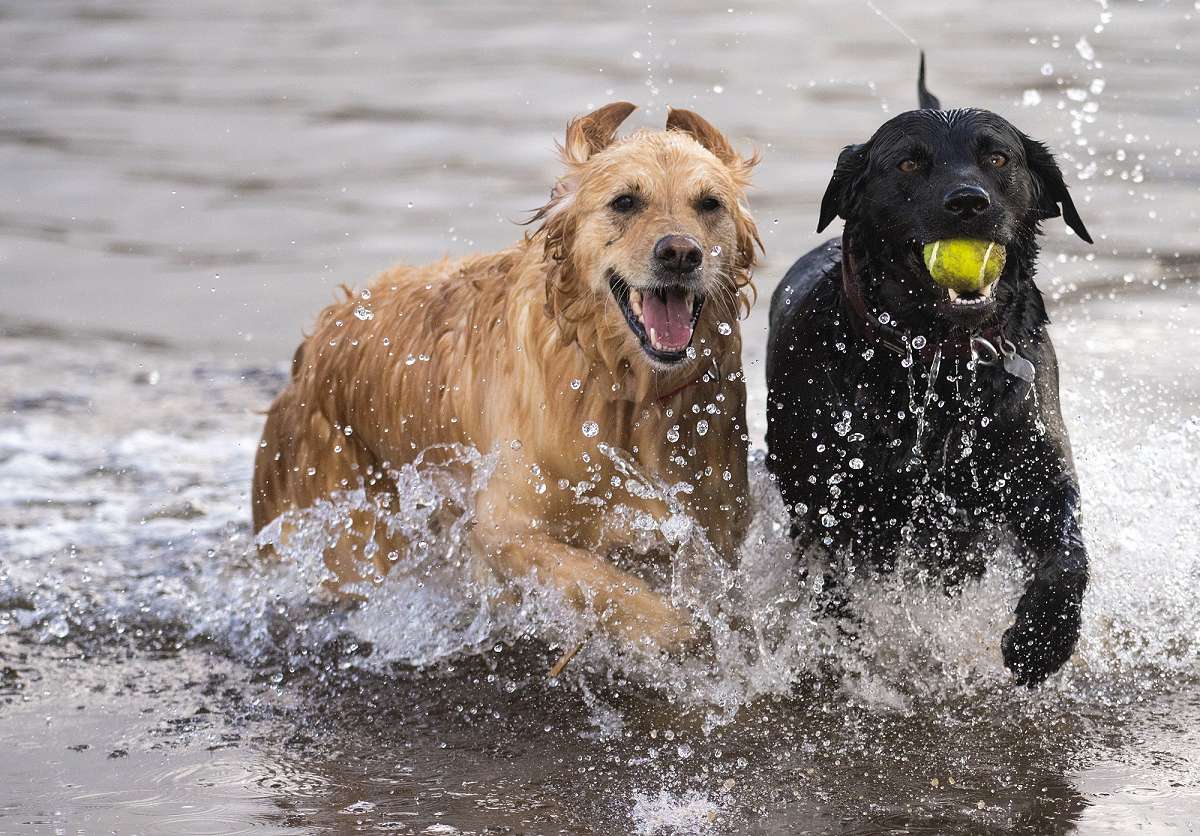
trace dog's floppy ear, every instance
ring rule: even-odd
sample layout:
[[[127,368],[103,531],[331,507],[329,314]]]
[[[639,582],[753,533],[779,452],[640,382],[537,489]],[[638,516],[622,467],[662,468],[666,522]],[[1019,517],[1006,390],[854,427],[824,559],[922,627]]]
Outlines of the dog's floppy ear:
[[[1093,241],[1075,207],[1058,164],[1045,144],[1022,135],[1027,164],[1032,177],[1034,188],[1034,200],[1042,219],[1062,216],[1065,222],[1080,238],[1089,243]]]
[[[846,219],[851,192],[855,181],[865,168],[865,144],[847,145],[840,154],[832,176],[821,203],[817,232],[821,232],[839,215]]]
[[[710,123],[692,111],[681,109],[669,108],[666,122],[666,129],[679,131],[689,134],[702,146],[711,152],[725,165],[735,167],[742,165],[744,161],[721,132]]]
[[[565,158],[570,162],[581,163],[585,162],[594,154],[611,144],[618,128],[635,109],[637,105],[627,102],[616,102],[607,105],[589,114],[572,120],[567,127],[566,136],[562,151]]]
[[[579,168],[594,154],[611,144],[620,125],[636,108],[631,102],[614,102],[587,115],[575,118],[568,125],[564,142],[558,146],[563,160],[567,167],[567,172],[557,180],[546,203],[532,212],[526,224],[548,219],[563,211],[571,205],[579,176]]]

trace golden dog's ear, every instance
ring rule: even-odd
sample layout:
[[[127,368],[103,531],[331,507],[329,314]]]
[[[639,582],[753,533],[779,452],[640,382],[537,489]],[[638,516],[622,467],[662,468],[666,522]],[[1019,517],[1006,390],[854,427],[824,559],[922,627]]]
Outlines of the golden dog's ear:
[[[738,253],[737,269],[748,272],[756,265],[758,252],[764,252],[764,247],[755,223],[747,207],[741,203],[734,215]]]
[[[615,102],[589,114],[572,120],[568,125],[564,143],[558,146],[567,170],[556,182],[546,203],[532,212],[531,217],[524,223],[533,223],[551,218],[560,214],[571,205],[580,178],[580,170],[591,156],[611,144],[620,125],[636,108],[631,102]]]
[[[573,239],[576,228],[576,220],[572,212],[558,212],[550,216],[542,228],[545,234],[544,254],[548,265],[545,286],[545,313],[556,324],[561,345],[579,342],[583,347],[580,331],[594,316],[594,296],[586,291],[585,284],[573,257]],[[585,341],[590,345],[596,343],[593,339]]]
[[[618,128],[636,108],[634,104],[627,102],[616,102],[605,106],[589,114],[572,120],[567,127],[566,136],[562,151],[567,162],[584,163],[594,154],[611,144]]]
[[[747,316],[757,296],[757,291],[753,283],[752,271],[757,263],[757,254],[765,250],[755,223],[747,207],[740,203],[733,214],[736,230],[737,252],[732,278],[738,293],[741,316]]]
[[[722,133],[706,120],[690,110],[669,108],[665,129],[681,131],[687,133],[725,164],[733,168],[739,168],[747,163],[740,156]],[[748,163],[752,166],[755,160]]]

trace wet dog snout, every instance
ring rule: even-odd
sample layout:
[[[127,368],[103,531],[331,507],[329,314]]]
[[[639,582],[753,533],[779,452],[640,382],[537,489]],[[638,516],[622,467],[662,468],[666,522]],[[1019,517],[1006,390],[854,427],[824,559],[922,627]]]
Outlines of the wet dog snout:
[[[971,185],[962,185],[947,193],[944,200],[944,208],[950,213],[962,219],[971,218],[986,211],[990,206],[991,201],[988,192],[979,186]]]
[[[681,274],[690,272],[696,269],[701,265],[703,258],[703,253],[698,243],[691,236],[677,235],[668,235],[661,238],[654,247],[653,254],[657,266],[667,271]]]

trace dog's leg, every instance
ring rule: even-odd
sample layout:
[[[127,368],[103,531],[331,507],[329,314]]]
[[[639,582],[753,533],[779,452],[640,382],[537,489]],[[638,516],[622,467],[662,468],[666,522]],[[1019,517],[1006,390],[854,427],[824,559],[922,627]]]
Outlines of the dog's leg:
[[[506,581],[535,575],[539,583],[557,590],[572,607],[581,612],[592,611],[609,631],[635,644],[648,644],[667,651],[679,650],[695,641],[697,634],[687,613],[676,608],[639,578],[621,570],[600,556],[566,544],[539,530],[531,517],[522,514],[510,505],[503,506],[503,514],[497,514],[495,506],[486,498],[481,498],[472,537],[476,552]]]
[[[1088,580],[1088,560],[1080,529],[1078,516],[1079,494],[1074,475],[1067,473],[1026,504],[1016,526],[1018,539],[1031,559],[1032,576],[1016,608],[1015,622],[1003,635],[1002,648],[1005,664],[1014,674],[1019,685],[1036,685],[1060,668],[1072,656],[1080,630],[1083,594]]]

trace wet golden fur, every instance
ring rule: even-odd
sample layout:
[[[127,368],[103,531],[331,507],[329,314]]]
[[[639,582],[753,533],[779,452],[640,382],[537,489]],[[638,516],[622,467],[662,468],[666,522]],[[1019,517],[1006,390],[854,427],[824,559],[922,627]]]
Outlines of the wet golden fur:
[[[535,219],[541,227],[508,250],[425,266],[392,268],[372,282],[368,299],[353,295],[323,311],[314,332],[296,351],[291,383],[270,408],[255,466],[252,502],[256,532],[282,513],[362,485],[374,496],[396,492],[387,473],[434,445],[459,444],[500,455],[495,471],[476,500],[472,541],[479,564],[503,581],[535,573],[581,610],[592,609],[618,635],[667,647],[691,640],[690,619],[642,581],[605,558],[628,541],[627,525],[614,524],[609,508],[617,503],[664,518],[665,506],[613,487],[614,467],[599,449],[603,443],[629,452],[642,470],[668,483],[688,481],[695,489],[684,501],[722,555],[730,560],[747,524],[746,429],[739,321],[759,240],[743,198],[751,167],[711,125],[688,111],[671,111],[666,132],[640,131],[616,140],[616,129],[634,107],[620,102],[571,122],[561,150],[566,170]],[[692,340],[697,356],[670,368],[649,361],[609,292],[608,270],[636,280],[646,275],[654,243],[665,234],[691,234],[704,248],[707,298]],[[388,571],[388,551],[404,556],[403,542],[383,542],[372,565],[359,551],[366,537],[388,538],[365,513],[355,518],[356,532],[324,556],[343,584]],[[616,218],[608,205],[619,192],[633,188],[645,200],[645,209],[632,219]],[[702,213],[695,206],[700,193],[718,196],[723,211]],[[603,503],[579,502],[581,484]],[[594,421],[600,432],[589,439],[581,429]],[[373,314],[368,320],[354,315],[360,303]],[[733,327],[727,336],[717,330],[722,321]]]

